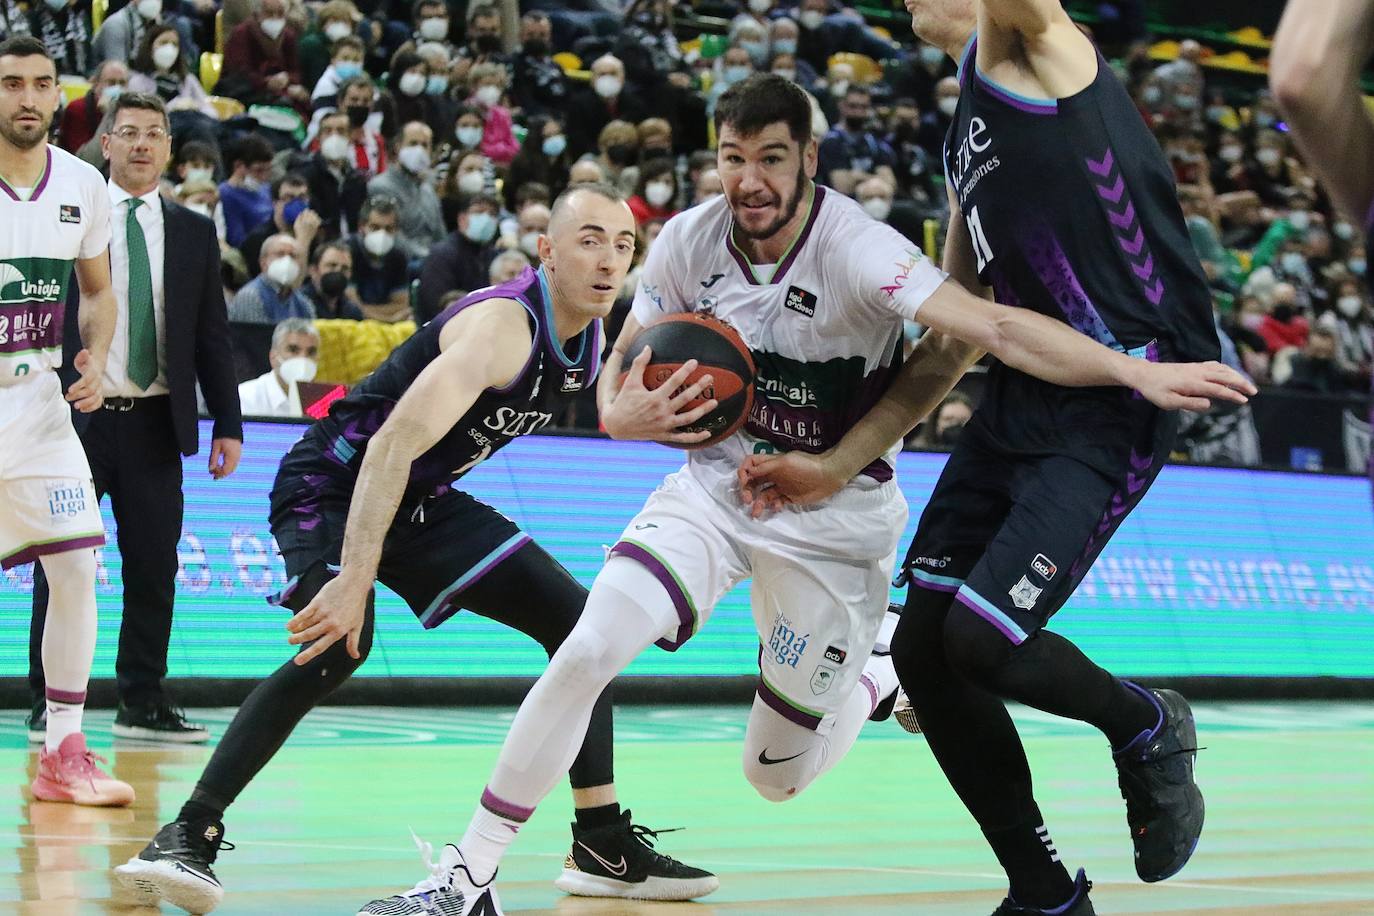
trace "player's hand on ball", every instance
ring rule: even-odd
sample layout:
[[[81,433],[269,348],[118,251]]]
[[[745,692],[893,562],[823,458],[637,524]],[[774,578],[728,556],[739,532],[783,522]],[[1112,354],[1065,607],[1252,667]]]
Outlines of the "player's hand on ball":
[[[80,412],[88,413],[98,409],[103,402],[101,387],[104,369],[104,362],[95,358],[89,350],[83,349],[74,358],[73,365],[80,373],[80,378],[67,389],[66,400],[70,401]]]
[[[833,473],[821,456],[799,452],[790,452],[776,455],[750,455],[737,471],[742,501],[750,510],[751,517],[758,518],[789,505],[804,505],[813,504],[829,497],[842,488],[846,481]]]
[[[309,644],[294,657],[295,664],[304,665],[323,653],[341,638],[347,638],[346,649],[352,658],[360,658],[359,642],[365,619],[365,611],[370,585],[358,586],[340,575],[325,584],[306,607],[292,617],[286,626],[291,635],[287,642],[293,645]]]
[[[1212,361],[1203,363],[1142,363],[1141,381],[1135,387],[1143,396],[1162,409],[1171,410],[1180,409],[1199,412],[1209,410],[1213,399],[1242,405],[1258,391],[1254,384],[1242,374],[1219,362]]]
[[[690,425],[715,409],[717,400],[709,399],[688,410],[687,405],[710,387],[713,378],[706,374],[689,386],[685,382],[698,365],[697,359],[689,360],[674,372],[664,383],[653,389],[646,388],[643,381],[645,368],[649,363],[652,355],[649,347],[644,347],[631,363],[622,387],[602,413],[601,420],[608,434],[615,439],[653,441],[678,444],[689,444],[703,441],[711,436],[709,431],[683,432],[680,428]]]

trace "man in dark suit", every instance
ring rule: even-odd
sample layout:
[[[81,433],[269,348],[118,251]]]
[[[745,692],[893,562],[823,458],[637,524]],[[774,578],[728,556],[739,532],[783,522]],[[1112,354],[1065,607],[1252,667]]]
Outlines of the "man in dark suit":
[[[110,495],[123,565],[124,609],[116,667],[120,703],[114,727],[115,736],[194,742],[208,738],[205,728],[189,724],[163,693],[183,514],[182,457],[198,450],[196,382],[200,383],[215,423],[208,471],[218,480],[234,472],[242,447],[242,425],[220,277],[219,247],[211,220],[161,198],[158,184],[170,157],[169,127],[163,102],[155,96],[129,92],[110,103],[114,122],[100,140],[110,168],[112,278],[119,312],[103,380],[104,408],[77,418],[76,426],[90,461],[97,493]],[[36,575],[30,654],[30,682],[36,697],[43,697],[41,649],[48,585]],[[42,731],[42,710],[36,705],[29,732]]]

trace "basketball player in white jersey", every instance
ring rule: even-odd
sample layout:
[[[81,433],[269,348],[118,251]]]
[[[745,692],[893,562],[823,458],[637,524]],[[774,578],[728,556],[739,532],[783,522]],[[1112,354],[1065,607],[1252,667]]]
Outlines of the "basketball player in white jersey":
[[[87,459],[73,428],[66,400],[85,413],[99,408],[101,377],[116,318],[109,266],[109,200],[104,181],[95,169],[46,141],[61,93],[54,66],[40,41],[26,36],[0,42],[0,567],[41,561],[52,588],[42,654],[47,683],[47,735],[32,790],[37,799],[89,805],[126,805],[133,801],[133,788],[102,773],[80,730],[96,635],[95,547],[104,543],[103,528]],[[86,347],[75,358],[80,377],[63,396],[55,369],[61,364],[65,300],[74,274],[80,288],[80,331]]]
[[[741,501],[735,475],[747,456],[764,451],[828,449],[878,401],[899,368],[904,318],[921,322],[1062,385],[1128,385],[1161,405],[1201,405],[1209,396],[1243,402],[1243,378],[1220,364],[1155,365],[1117,353],[1044,316],[1006,309],[964,291],[895,231],[869,217],[855,201],[813,183],[817,156],[806,95],[781,76],[757,75],[731,88],[716,104],[722,196],[670,220],[647,260],[631,313],[607,363],[598,392],[603,423],[612,437],[690,444],[709,434],[680,432],[677,411],[695,389],[674,396],[669,384],[649,393],[641,384],[648,353],[635,357],[624,388],[616,389],[625,351],[639,330],[664,315],[709,310],[738,329],[758,365],[754,406],[745,428],[723,443],[691,452],[683,469],[667,478],[611,550],[577,625],[521,707],[476,814],[459,846],[446,846],[432,875],[414,889],[364,908],[365,914],[422,914],[442,905],[463,916],[500,913],[493,881],[502,853],[539,802],[563,775],[582,741],[591,705],[611,679],[652,643],[673,651],[698,631],[724,593],[751,576],[753,611],[762,647],[760,679],[745,738],[744,774],[763,797],[779,802],[793,797],[844,756],[864,723],[899,686],[882,644],[896,621],[884,617],[897,542],[907,519],[907,505],[893,478],[895,443],[830,499],[812,510],[784,510],[756,520]],[[929,410],[938,403],[965,367],[956,359],[930,360]]]

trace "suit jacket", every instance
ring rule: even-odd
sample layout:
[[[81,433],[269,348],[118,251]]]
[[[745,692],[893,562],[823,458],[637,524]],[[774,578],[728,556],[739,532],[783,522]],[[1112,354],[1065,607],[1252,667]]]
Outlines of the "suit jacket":
[[[165,366],[176,445],[185,456],[198,452],[198,417],[196,382],[200,383],[210,414],[214,419],[213,438],[244,438],[231,336],[221,282],[219,245],[212,220],[164,199],[162,203],[167,245],[163,260],[164,286]],[[73,294],[68,297],[64,333],[64,387],[74,379],[73,360],[81,348],[78,320],[79,292],[73,282]],[[78,434],[83,433],[90,419],[88,414],[74,413],[74,425]]]

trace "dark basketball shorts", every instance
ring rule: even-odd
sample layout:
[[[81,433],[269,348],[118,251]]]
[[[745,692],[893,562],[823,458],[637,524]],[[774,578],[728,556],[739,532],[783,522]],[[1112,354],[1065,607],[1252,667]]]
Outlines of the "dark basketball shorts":
[[[1109,540],[1149,489],[1170,454],[1178,424],[1176,414],[1149,409],[1131,434],[1134,439],[1116,473],[1104,473],[1099,463],[1066,454],[1015,455],[1000,447],[975,418],[968,424],[934,488],[896,583],[949,594],[1018,645],[1044,626],[1069,598]]]
[[[377,579],[403,599],[427,629],[434,628],[462,609],[462,592],[533,540],[515,525],[514,521],[462,491],[446,490],[421,502],[411,499],[404,500],[385,539]],[[280,475],[273,489],[270,525],[285,562],[288,584],[274,601],[299,612],[325,584],[337,574],[351,495]]]

